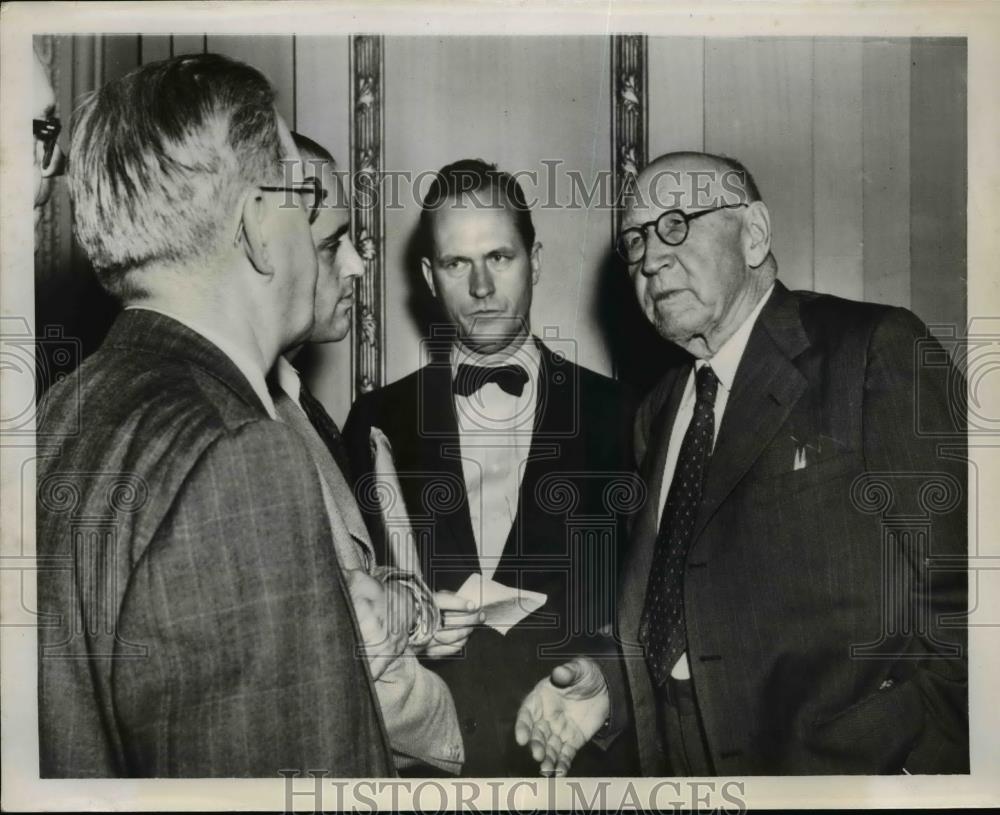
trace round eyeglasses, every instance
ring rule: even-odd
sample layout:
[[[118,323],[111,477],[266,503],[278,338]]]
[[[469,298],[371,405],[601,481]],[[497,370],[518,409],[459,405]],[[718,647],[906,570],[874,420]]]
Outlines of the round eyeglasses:
[[[630,265],[637,263],[643,259],[646,249],[646,234],[649,227],[654,227],[657,237],[664,243],[671,246],[677,246],[683,243],[688,235],[690,222],[705,215],[725,209],[731,209],[748,206],[747,202],[725,205],[689,213],[679,209],[667,210],[656,219],[622,231],[616,244],[616,249],[620,257]]]
[[[61,121],[55,117],[50,117],[45,119],[33,119],[33,136],[43,144],[43,151],[42,168],[47,169],[50,165],[61,129]]]

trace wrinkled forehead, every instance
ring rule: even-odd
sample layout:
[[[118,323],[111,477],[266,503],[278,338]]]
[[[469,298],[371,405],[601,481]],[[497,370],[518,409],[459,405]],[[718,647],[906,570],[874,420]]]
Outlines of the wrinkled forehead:
[[[513,205],[500,190],[490,188],[472,192],[449,195],[432,209],[433,217],[432,221],[436,230],[448,227],[463,230],[488,230],[504,235],[517,232],[517,214]]]
[[[694,211],[747,202],[746,180],[744,174],[728,167],[707,162],[657,162],[643,170],[635,181],[632,194],[625,198],[625,221],[629,223],[649,221],[668,210],[675,209]]]

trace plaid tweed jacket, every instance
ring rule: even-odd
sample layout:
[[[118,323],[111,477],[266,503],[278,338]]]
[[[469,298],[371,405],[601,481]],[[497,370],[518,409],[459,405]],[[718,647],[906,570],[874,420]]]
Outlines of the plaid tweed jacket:
[[[367,665],[357,651],[356,623],[337,562],[316,471],[302,441],[292,429],[270,420],[248,382],[225,355],[199,335],[164,315],[135,309],[120,315],[103,345],[77,372],[51,389],[40,405],[39,438],[59,442],[38,464],[39,737],[42,777],[275,776],[279,770],[323,769],[340,778],[395,774]]]

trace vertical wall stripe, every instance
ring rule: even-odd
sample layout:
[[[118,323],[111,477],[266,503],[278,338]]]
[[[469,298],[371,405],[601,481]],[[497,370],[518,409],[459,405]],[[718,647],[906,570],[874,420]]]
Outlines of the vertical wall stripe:
[[[616,200],[620,199],[621,192],[647,161],[648,126],[647,113],[648,104],[647,91],[647,38],[642,35],[612,35],[611,89],[612,119],[611,135],[613,188]],[[615,207],[612,227],[613,237],[617,238],[622,212]]]
[[[913,39],[911,43],[910,166],[910,210],[911,306],[916,313],[934,315],[934,322],[950,326],[962,337],[965,329],[967,305],[967,214],[966,210],[967,124],[967,41],[963,39]]]
[[[814,250],[815,290],[860,301],[864,294],[863,262],[862,127],[862,44],[859,39],[818,39],[814,45],[814,89],[813,108]]]
[[[349,179],[351,119],[350,115],[349,36],[296,36],[294,97],[296,129],[326,147],[335,158],[341,181],[346,185]],[[299,355],[296,360],[305,381],[336,421],[343,422],[347,417],[353,398],[352,356],[353,334],[339,342],[316,344],[309,349],[310,353]]]
[[[297,60],[297,39],[296,35],[292,35],[291,40],[291,90],[290,101],[292,114],[291,123],[291,127],[293,130],[297,129],[297,101],[298,97],[297,90],[298,75]]]
[[[206,52],[207,48],[207,39],[205,35],[173,35],[171,40],[172,44],[171,56],[177,56],[185,54],[200,53]]]
[[[102,68],[101,83],[107,82],[121,77],[135,69],[140,63],[140,49],[139,38],[134,35],[102,35],[100,39],[102,47]]]
[[[653,158],[668,152],[680,150],[704,150],[704,59],[705,39],[701,37],[650,37],[648,41],[648,74],[649,78],[648,111],[649,157]]]
[[[864,300],[910,307],[910,289],[910,47],[908,39],[880,40],[864,40],[863,47],[863,115],[864,205],[863,224],[864,246]]]
[[[633,187],[636,176],[649,160],[649,83],[648,38],[641,35],[630,34],[611,36],[611,176],[615,202],[623,202],[623,193]],[[659,372],[655,363],[644,367],[637,365],[641,355],[636,353],[636,349],[649,347],[650,342],[656,343],[656,335],[636,307],[635,297],[628,282],[624,263],[617,259],[612,249],[608,254],[611,259],[611,281],[606,298],[609,314],[612,375],[627,382],[647,384],[641,376]],[[611,221],[611,247],[617,243],[623,215],[623,206],[614,206]]]
[[[352,117],[350,173],[355,189],[351,215],[351,225],[354,242],[365,265],[365,274],[358,283],[355,313],[353,374],[355,395],[370,391],[384,384],[384,273],[383,260],[385,252],[384,213],[380,184],[383,162],[384,128],[383,120],[384,90],[383,37],[371,35],[360,35],[351,37],[350,54],[351,83],[350,112]]]
[[[172,38],[168,35],[140,35],[141,45],[140,55],[141,63],[145,64],[169,58],[172,54]]]
[[[247,63],[261,71],[274,87],[277,93],[276,106],[288,124],[294,120],[293,112],[294,98],[294,74],[292,52],[292,37],[288,35],[242,36],[238,35],[209,35],[204,40],[209,51],[225,55]]]
[[[812,242],[814,200],[812,154],[813,123],[812,40],[804,38],[767,38],[721,39],[707,39],[705,47],[705,149],[742,160],[754,177],[772,214],[773,252],[778,261],[778,277],[792,289],[812,289],[814,252]]]

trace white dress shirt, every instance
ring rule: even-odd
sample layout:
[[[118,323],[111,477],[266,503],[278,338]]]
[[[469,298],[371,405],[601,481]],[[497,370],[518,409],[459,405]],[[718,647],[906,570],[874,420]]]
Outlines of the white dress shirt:
[[[714,427],[713,446],[717,439],[728,398],[732,388],[737,370],[753,328],[774,287],[773,283],[740,326],[710,359],[697,359],[688,378],[671,432],[658,502],[658,514],[661,519],[668,496],[682,442],[693,415],[695,402],[695,371],[706,365],[710,365],[718,380],[719,384],[714,405]],[[671,676],[678,679],[690,678],[689,664],[685,652],[672,668]]]
[[[460,442],[463,473],[468,499],[470,516],[483,576],[488,579],[494,575],[516,516],[521,483],[532,442],[539,382],[540,352],[533,338],[528,338],[516,349],[507,348],[499,355],[477,355],[456,344],[452,349],[451,360],[453,379],[459,364],[483,366],[518,365],[525,369],[529,378],[520,397],[507,393],[496,383],[488,383],[470,396],[454,395]]]
[[[160,314],[176,321],[193,331],[218,348],[242,373],[262,403],[270,418],[277,419],[273,402],[268,391],[265,379],[266,373],[256,361],[235,344],[203,324],[193,322],[189,319],[159,308],[145,305],[130,305],[124,310],[145,310]]]

